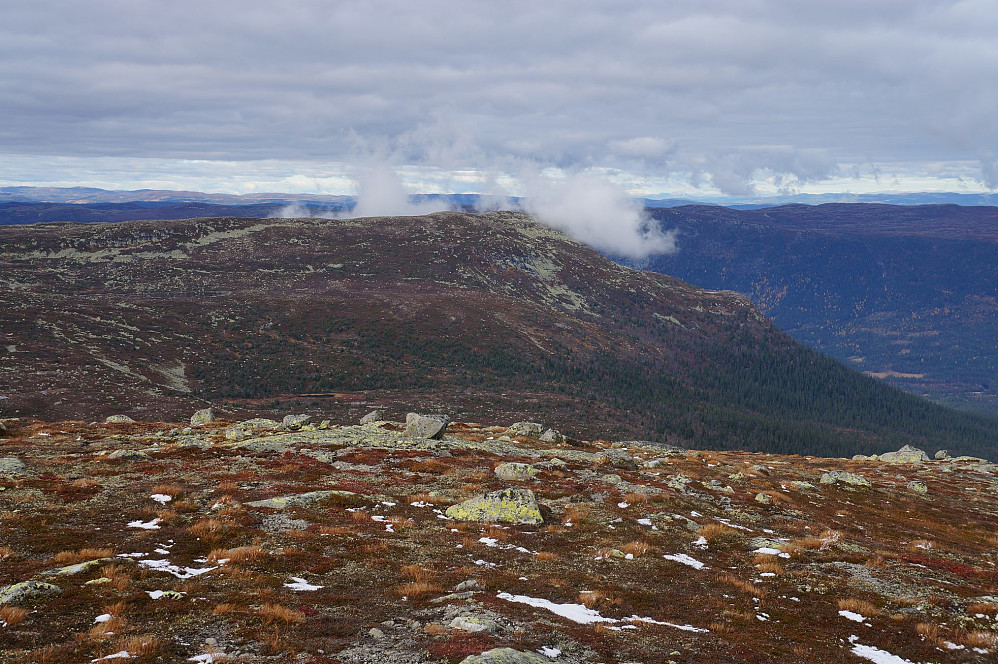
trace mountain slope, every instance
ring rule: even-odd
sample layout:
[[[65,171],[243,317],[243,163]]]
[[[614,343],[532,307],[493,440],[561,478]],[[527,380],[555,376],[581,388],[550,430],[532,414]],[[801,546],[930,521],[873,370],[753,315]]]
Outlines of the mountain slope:
[[[906,390],[956,406],[998,414],[998,346],[995,342],[998,316],[998,208],[991,207],[854,205],[789,206],[747,212],[700,205],[650,212],[665,228],[679,230],[679,253],[654,257],[641,266],[685,279],[704,287],[729,289],[744,293],[772,320],[799,341]]]
[[[648,438],[704,446],[824,454],[882,451],[905,442],[985,455],[994,453],[996,423],[931,405],[875,382],[793,342],[735,293],[703,291],[671,277],[620,267],[587,248],[520,215],[441,213],[425,217],[360,219],[346,221],[223,219],[84,225],[57,224],[1,228],[0,340],[6,347],[0,381],[3,409],[11,414],[87,418],[122,410],[144,418],[177,416],[209,401],[239,414],[264,414],[309,401],[336,417],[358,416],[375,403],[410,409],[438,408],[504,422],[523,418],[574,422],[573,435]]]

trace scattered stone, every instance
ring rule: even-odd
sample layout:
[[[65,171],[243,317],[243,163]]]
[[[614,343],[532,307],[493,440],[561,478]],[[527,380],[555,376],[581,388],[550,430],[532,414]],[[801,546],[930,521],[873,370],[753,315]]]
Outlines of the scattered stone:
[[[469,579],[458,584],[454,589],[459,592],[469,590],[481,589],[482,587],[476,579]]]
[[[193,429],[190,427],[185,427],[180,431],[180,435],[188,436],[193,434]]]
[[[327,419],[321,421],[317,428],[320,430],[328,430],[332,425],[331,420]]]
[[[216,421],[216,417],[212,408],[200,409],[191,416],[190,421],[191,426],[201,426]]]
[[[315,491],[289,496],[277,497],[244,503],[248,506],[258,508],[262,507],[276,509],[283,509],[293,506],[300,506],[313,504],[334,495],[343,496],[355,496],[353,492],[341,490],[328,490],[324,491]]]
[[[490,619],[471,616],[456,616],[449,624],[449,628],[471,633],[488,632],[492,633],[498,630],[498,626],[496,622]]]
[[[24,473],[26,469],[25,464],[19,459],[15,457],[6,457],[4,458],[0,458],[0,475],[19,475]]]
[[[551,660],[544,656],[536,653],[519,651],[507,647],[491,649],[478,655],[472,655],[461,660],[460,664],[550,664]]]
[[[508,481],[525,481],[534,480],[539,470],[530,464],[510,462],[500,464],[494,470],[495,475],[499,478]]]
[[[896,452],[890,452],[879,455],[879,461],[889,463],[918,463],[930,461],[928,455],[922,450],[909,445],[905,445]]]
[[[857,454],[852,457],[852,460],[861,461],[868,461],[869,457],[866,455],[861,454]]]
[[[289,430],[296,430],[300,429],[312,421],[312,416],[305,414],[290,414],[292,415],[287,415],[283,418],[282,423],[283,427]]]
[[[518,524],[539,524],[544,522],[533,492],[522,488],[509,488],[480,496],[449,507],[445,513],[448,517],[464,521],[493,522],[504,522]]]
[[[939,450],[934,454],[934,459],[939,460],[946,460],[950,458],[950,454],[949,454],[948,450]]]
[[[682,474],[678,474],[667,481],[667,486],[680,493],[687,493],[688,491],[687,485],[694,480]]]
[[[624,481],[618,474],[612,473],[608,473],[606,474],[600,475],[599,479],[603,482],[609,484],[620,484]]]
[[[113,424],[134,423],[135,421],[130,417],[126,415],[117,414],[109,416],[105,419],[105,424]]]
[[[62,589],[55,585],[49,583],[33,580],[0,587],[0,605],[16,603],[55,596],[61,594]]]
[[[151,459],[150,455],[143,451],[130,449],[120,449],[110,452],[107,456],[108,459],[119,459],[134,460]]]
[[[385,409],[376,409],[363,416],[360,420],[361,425],[384,421],[385,415]]]
[[[449,422],[449,418],[445,415],[426,415],[414,413],[408,413],[406,419],[406,428],[405,432],[406,436],[429,439],[441,439]]]
[[[541,424],[533,422],[517,422],[510,426],[503,435],[513,438],[517,437],[538,438],[545,432],[545,427]]]
[[[845,471],[837,470],[822,474],[820,480],[820,484],[833,484],[840,482],[856,486],[872,486],[871,482],[861,475]]]
[[[760,492],[756,494],[754,498],[756,502],[763,504],[771,504],[772,500],[768,494]]]
[[[547,429],[539,436],[539,440],[550,443],[561,443],[566,440],[566,436],[557,430],[549,428]]]
[[[549,467],[558,469],[565,468],[568,464],[563,460],[556,457],[551,459],[546,463]]]
[[[925,483],[917,480],[913,480],[907,483],[907,489],[912,492],[917,494],[924,495],[928,493],[927,487]]]

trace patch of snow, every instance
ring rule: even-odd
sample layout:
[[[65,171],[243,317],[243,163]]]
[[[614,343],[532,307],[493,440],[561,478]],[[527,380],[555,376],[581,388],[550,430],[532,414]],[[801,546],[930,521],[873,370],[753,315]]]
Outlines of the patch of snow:
[[[197,664],[212,664],[215,662],[214,655],[209,653],[204,654],[191,657],[186,660],[190,662],[194,662]]]
[[[716,518],[717,521],[732,528],[733,528],[749,532],[754,532],[752,529],[741,525],[730,522],[730,520],[722,518]]]
[[[652,526],[653,524],[650,518],[642,518],[637,520],[637,522],[641,525],[648,526]]]
[[[853,644],[851,651],[853,654],[877,664],[915,664],[915,663],[886,651],[877,648],[856,643],[859,637],[853,635],[849,637],[849,642]]]
[[[130,558],[140,558],[149,555],[148,553],[138,552],[134,552],[132,553],[127,553],[119,554],[115,557]]]
[[[691,517],[702,517],[702,514],[694,510],[695,511],[691,511]]]
[[[579,624],[608,623],[618,622],[614,619],[605,617],[597,611],[588,608],[581,604],[566,603],[558,604],[545,599],[531,597],[523,595],[514,595],[505,592],[501,592],[496,596],[500,599],[545,609]]]
[[[858,613],[846,610],[841,610],[837,613],[841,616],[849,620],[860,623],[864,622],[865,617]]]
[[[559,648],[553,647],[543,646],[537,651],[541,654],[549,658],[553,659],[559,657],[562,652]]]
[[[319,585],[314,585],[310,584],[303,578],[295,577],[291,577],[293,583],[287,583],[283,584],[285,587],[295,591],[314,591],[322,588],[325,586]]]
[[[173,497],[170,495],[157,493],[150,496],[151,499],[161,504],[164,504],[171,501]]]
[[[693,632],[704,633],[709,632],[709,630],[704,628],[697,628],[691,625],[683,625],[662,621],[658,621],[649,617],[642,617],[635,615],[633,615],[623,620],[635,622],[641,622],[672,627],[680,630]]]
[[[412,506],[419,508],[423,508],[432,507],[434,504],[422,501],[415,501],[408,503]]]
[[[158,529],[161,527],[158,524],[163,520],[160,518],[156,518],[148,522],[143,522],[140,520],[132,521],[127,524],[128,527],[146,529]]]
[[[112,654],[91,660],[91,662],[96,662],[114,659],[125,659],[134,657],[126,650],[125,650]]]
[[[153,550],[155,551],[153,552],[164,555],[168,554],[171,552],[167,549],[161,548],[157,548]]]
[[[676,554],[669,554],[663,555],[663,558],[677,562],[694,568],[699,570],[706,568],[705,564],[686,554],[680,553]]]
[[[150,598],[154,600],[160,599],[167,591],[161,590],[155,590],[153,591],[146,591]],[[185,592],[181,592],[181,594],[186,594]]]
[[[692,545],[705,550],[708,548],[708,542],[704,536],[700,536],[696,541],[692,542]]]
[[[965,645],[959,645],[949,641],[943,641],[944,645],[951,650],[961,650],[965,649]]]
[[[94,623],[103,623],[108,621],[112,618],[111,614],[106,613],[100,615],[95,618]]]
[[[217,566],[202,568],[181,567],[171,564],[169,560],[165,559],[151,559],[139,561],[139,566],[158,571],[166,572],[180,579],[185,579],[194,577],[214,570],[218,568]]]
[[[772,555],[777,556],[781,558],[790,558],[790,554],[771,547],[761,547],[753,551],[753,553],[768,555]]]
[[[625,502],[619,502],[618,505],[619,508],[625,508],[629,507],[629,503]]]

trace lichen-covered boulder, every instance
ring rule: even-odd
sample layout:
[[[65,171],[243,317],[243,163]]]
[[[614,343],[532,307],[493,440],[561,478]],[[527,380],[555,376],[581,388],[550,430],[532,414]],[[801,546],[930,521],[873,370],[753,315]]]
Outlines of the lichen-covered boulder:
[[[57,586],[49,583],[33,580],[0,587],[0,605],[5,604],[13,604],[21,602],[50,597],[61,594],[62,590]]]
[[[491,649],[478,655],[472,655],[461,660],[460,664],[550,664],[551,660],[544,656],[537,653],[519,651],[507,647]]]
[[[376,409],[363,416],[360,420],[360,424],[368,424],[381,421],[384,421],[385,415],[385,409]]]
[[[244,503],[248,506],[258,508],[262,507],[276,509],[284,509],[291,506],[301,506],[313,504],[335,495],[344,496],[351,496],[355,495],[353,492],[341,490],[326,490],[322,491],[314,491],[288,496],[277,497]]]
[[[504,434],[512,438],[517,437],[539,438],[544,433],[545,429],[544,425],[534,422],[516,422],[508,428]]]
[[[567,438],[560,432],[554,429],[548,428],[539,436],[539,440],[550,443],[563,443]]]
[[[200,409],[192,415],[190,419],[190,424],[193,426],[201,426],[216,421],[216,417],[212,408]]]
[[[105,419],[105,423],[109,424],[113,424],[134,423],[135,421],[130,416],[119,414],[109,416]]]
[[[445,415],[428,415],[413,413],[408,413],[406,417],[406,426],[405,435],[410,437],[430,439],[441,439],[449,422],[449,417]]]
[[[820,478],[820,484],[834,484],[841,482],[856,486],[872,486],[871,482],[861,475],[845,471],[835,470],[823,474]]]
[[[522,488],[509,488],[480,496],[449,507],[445,513],[448,517],[462,521],[501,522],[519,524],[539,524],[544,522],[533,492]]]
[[[917,494],[924,495],[928,493],[928,489],[925,483],[917,480],[913,480],[908,482],[906,486],[908,490],[912,492]]]
[[[897,451],[885,453],[879,455],[879,461],[889,463],[918,463],[930,461],[928,455],[922,450],[909,445],[905,445]]]
[[[292,414],[284,417],[282,423],[285,428],[291,430],[297,430],[308,424],[312,421],[312,416],[305,414]]]
[[[142,460],[151,459],[150,455],[144,451],[132,449],[120,449],[110,452],[107,456],[108,459]]]
[[[533,480],[540,470],[529,464],[510,462],[500,464],[494,470],[495,475],[499,478],[508,481],[526,481]]]

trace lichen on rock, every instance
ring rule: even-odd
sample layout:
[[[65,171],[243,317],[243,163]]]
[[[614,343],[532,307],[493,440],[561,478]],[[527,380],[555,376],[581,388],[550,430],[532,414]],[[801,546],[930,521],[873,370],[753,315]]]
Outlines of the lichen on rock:
[[[486,494],[449,507],[445,513],[448,517],[464,521],[493,522],[502,522],[518,524],[539,524],[544,522],[533,492],[527,489],[517,488],[510,488]]]

